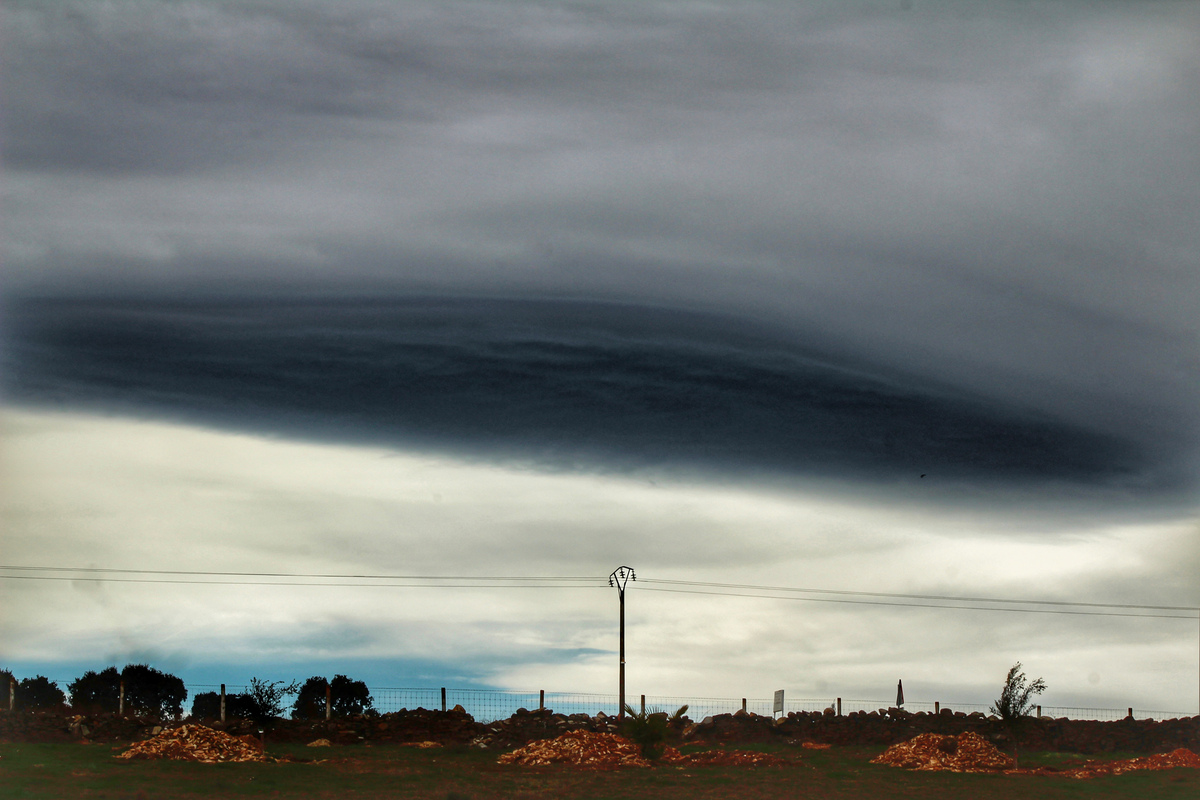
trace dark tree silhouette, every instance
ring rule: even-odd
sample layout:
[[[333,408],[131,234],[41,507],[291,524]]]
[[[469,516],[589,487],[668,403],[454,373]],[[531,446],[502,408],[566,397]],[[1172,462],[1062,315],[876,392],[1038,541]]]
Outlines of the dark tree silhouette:
[[[16,708],[27,709],[51,709],[65,707],[66,697],[56,683],[43,676],[39,675],[34,678],[25,678],[17,686],[15,701]]]
[[[68,686],[72,707],[81,713],[116,712],[120,706],[120,682],[125,681],[125,712],[134,715],[160,718],[177,717],[182,714],[182,704],[187,695],[186,687],[181,679],[144,664],[129,664],[119,674],[115,667],[108,667],[98,673],[89,671]]]
[[[71,706],[78,713],[91,714],[105,712],[117,712],[119,705],[119,688],[121,675],[114,666],[110,666],[98,673],[89,670],[68,685]]]
[[[344,675],[336,675],[332,681],[319,676],[310,677],[301,688],[293,708],[292,717],[296,719],[323,719],[325,714],[326,686],[329,690],[332,715],[341,717],[373,713],[373,700],[364,682],[353,680]]]

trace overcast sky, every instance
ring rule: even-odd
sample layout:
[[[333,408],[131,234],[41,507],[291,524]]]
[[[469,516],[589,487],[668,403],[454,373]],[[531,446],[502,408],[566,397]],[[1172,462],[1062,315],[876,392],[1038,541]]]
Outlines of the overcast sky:
[[[8,2],[1,3],[0,128],[3,162],[3,559],[11,565],[270,572],[605,576],[624,562],[642,577],[866,591],[1200,607],[1200,188],[1200,7],[1188,2],[389,2]],[[613,692],[616,594],[610,589],[464,590],[103,584],[17,579],[8,574],[0,623],[0,666],[59,677],[139,658],[199,680],[357,671],[377,685],[448,683]],[[631,684],[648,693],[887,698],[902,677],[910,699],[987,703],[1015,660],[1051,685],[1046,704],[1197,710],[1197,621],[913,609],[659,593],[631,589]]]

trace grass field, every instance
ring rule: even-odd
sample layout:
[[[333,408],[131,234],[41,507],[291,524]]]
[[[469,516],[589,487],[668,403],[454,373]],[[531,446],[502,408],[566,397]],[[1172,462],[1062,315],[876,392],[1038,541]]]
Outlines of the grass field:
[[[114,760],[113,755],[124,747],[97,745],[0,744],[0,798],[143,800],[158,798],[428,798],[443,800],[577,798],[681,798],[834,798],[947,800],[1005,798],[1144,798],[1194,800],[1200,796],[1200,770],[1181,769],[1078,780],[1053,777],[922,773],[869,764],[881,747],[847,747],[815,752],[776,744],[754,748],[798,759],[797,766],[784,768],[682,768],[670,766],[599,771],[562,767],[520,767],[495,764],[497,753],[463,748],[423,750],[396,746],[311,748],[300,746],[268,746],[268,754],[327,760],[320,763],[256,763],[207,765],[184,762]],[[1073,755],[1048,753],[1021,755],[1021,766],[1064,766],[1084,759]]]

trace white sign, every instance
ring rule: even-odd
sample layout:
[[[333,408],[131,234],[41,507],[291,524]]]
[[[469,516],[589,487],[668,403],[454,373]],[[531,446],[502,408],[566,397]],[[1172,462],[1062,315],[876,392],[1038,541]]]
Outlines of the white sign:
[[[784,689],[775,690],[773,711],[776,713],[782,713],[784,710]]]

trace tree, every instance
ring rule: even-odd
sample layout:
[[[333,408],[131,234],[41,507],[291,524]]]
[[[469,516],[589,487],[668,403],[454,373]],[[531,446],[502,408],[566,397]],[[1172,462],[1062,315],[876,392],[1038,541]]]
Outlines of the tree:
[[[298,691],[299,685],[296,681],[289,684],[279,681],[267,681],[252,677],[250,690],[247,694],[254,705],[254,718],[261,722],[267,722],[283,715],[284,707],[283,698]]]
[[[330,684],[331,694],[331,702],[333,713],[339,716],[349,716],[365,714],[373,710],[373,700],[367,687],[364,682],[349,679],[346,675],[336,675]]]
[[[82,713],[117,712],[120,707],[120,686],[123,679],[125,685],[125,711],[135,715],[162,718],[182,715],[182,704],[187,695],[186,687],[181,679],[144,664],[129,664],[119,674],[115,667],[108,667],[98,673],[89,671],[68,686],[72,707]]]
[[[128,665],[122,670],[121,677],[125,681],[126,697],[126,709],[137,715],[163,718],[180,716],[182,712],[182,704],[187,695],[186,687],[181,679],[173,675],[162,672],[145,664]]]
[[[78,713],[93,714],[103,712],[116,712],[119,707],[119,689],[121,676],[115,667],[110,666],[99,673],[89,670],[68,685],[71,706]]]
[[[373,713],[373,700],[364,682],[353,680],[343,675],[336,675],[331,682],[320,676],[310,677],[300,689],[293,707],[292,718],[297,719],[322,719],[325,715],[326,687],[329,691],[331,713],[336,716],[349,716]]]
[[[43,676],[39,675],[34,678],[25,678],[18,684],[15,697],[16,707],[26,709],[53,709],[65,706],[66,697],[56,683]]]
[[[259,706],[249,694],[226,694],[226,719],[258,719],[260,715]],[[193,719],[216,720],[220,718],[220,695],[216,692],[197,693],[193,699],[193,704],[190,715]]]
[[[326,688],[330,686],[328,680],[320,676],[313,676],[308,679],[300,689],[293,707],[292,719],[322,719],[325,715],[325,704]]]
[[[1040,677],[1031,683],[1028,683],[1025,675],[1021,670],[1021,663],[1017,662],[1009,671],[1000,697],[990,709],[994,713],[1006,721],[1013,721],[1028,714],[1034,706],[1032,697],[1045,691],[1046,687],[1044,680]]]

